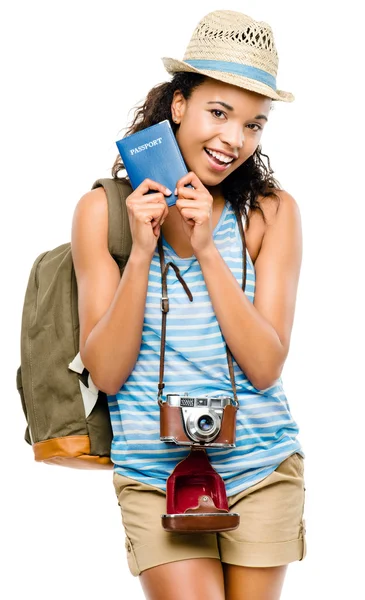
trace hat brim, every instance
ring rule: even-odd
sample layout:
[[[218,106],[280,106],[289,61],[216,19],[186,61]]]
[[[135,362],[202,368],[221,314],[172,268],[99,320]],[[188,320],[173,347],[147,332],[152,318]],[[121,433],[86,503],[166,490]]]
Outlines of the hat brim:
[[[195,72],[220,81],[234,85],[247,90],[252,91],[270,98],[277,101],[291,102],[295,99],[292,93],[280,90],[274,90],[265,84],[255,80],[242,76],[220,71],[208,70],[203,70],[193,67],[186,62],[166,57],[165,56],[162,60],[166,70],[171,75],[177,72]]]

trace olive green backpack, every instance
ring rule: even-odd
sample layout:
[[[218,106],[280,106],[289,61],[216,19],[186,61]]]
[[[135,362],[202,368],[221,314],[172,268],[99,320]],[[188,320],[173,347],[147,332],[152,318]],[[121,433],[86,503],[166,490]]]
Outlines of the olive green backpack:
[[[34,262],[26,289],[21,326],[21,365],[17,372],[17,385],[27,423],[25,439],[33,448],[35,460],[47,463],[79,468],[111,468],[110,451],[112,432],[106,394],[95,387],[88,372],[82,364],[79,353],[79,326],[76,278],[73,265],[70,242],[43,253]],[[118,265],[122,274],[131,249],[131,237],[125,199],[131,192],[131,187],[126,180],[102,179],[94,183],[93,188],[104,187],[107,196],[108,206],[108,239],[109,251]]]

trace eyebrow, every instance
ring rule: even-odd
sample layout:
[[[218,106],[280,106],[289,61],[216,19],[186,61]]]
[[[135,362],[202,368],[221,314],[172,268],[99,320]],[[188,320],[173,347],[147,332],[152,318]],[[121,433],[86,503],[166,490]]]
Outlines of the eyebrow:
[[[232,106],[222,101],[208,101],[207,104],[218,104],[230,111],[233,111],[234,109]],[[253,118],[257,120],[263,120],[268,121],[268,119],[265,115],[261,114],[258,115]]]

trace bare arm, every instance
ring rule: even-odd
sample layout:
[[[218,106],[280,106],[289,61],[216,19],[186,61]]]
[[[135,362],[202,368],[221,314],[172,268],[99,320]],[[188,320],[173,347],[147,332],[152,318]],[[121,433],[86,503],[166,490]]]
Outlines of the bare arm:
[[[256,287],[254,305],[250,302],[242,290],[214,244],[212,218],[213,198],[194,172],[190,172],[177,182],[178,200],[176,204],[181,216],[184,230],[189,238],[194,252],[200,264],[212,304],[224,337],[237,363],[257,389],[267,389],[279,378],[289,350],[290,339],[294,316],[296,296],[301,264],[302,248],[301,220],[298,207],[293,197],[283,191],[278,192],[280,203],[277,211],[275,203],[267,199],[261,203],[267,222],[259,254],[255,262],[256,278]],[[184,187],[190,182],[193,187]]]
[[[255,264],[256,276],[256,287],[254,305],[246,297],[215,246],[207,247],[198,257],[212,303],[224,337],[237,362],[250,380],[257,389],[264,389],[271,386],[281,374],[289,349],[291,332],[294,318],[296,296],[301,264],[302,248],[301,219],[298,207],[294,199],[285,192],[280,192],[281,201],[277,213],[270,215],[260,251]]]
[[[72,228],[72,251],[78,287],[78,302],[80,326],[80,355],[96,386],[107,393],[116,393],[132,371],[138,355],[140,347],[150,264],[159,233],[159,221],[165,217],[167,208],[162,193],[143,196],[150,188],[149,184],[141,185],[129,197],[127,202],[133,241],[132,251],[122,277],[118,267],[108,250],[108,211],[105,193],[102,188],[90,192],[81,198],[75,210]]]

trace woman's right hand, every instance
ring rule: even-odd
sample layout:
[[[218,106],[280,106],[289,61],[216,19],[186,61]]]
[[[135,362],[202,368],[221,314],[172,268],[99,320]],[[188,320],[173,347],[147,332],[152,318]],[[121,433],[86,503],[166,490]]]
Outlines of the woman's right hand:
[[[170,196],[172,192],[163,185],[149,179],[145,179],[128,197],[126,200],[133,245],[133,250],[139,250],[151,257],[155,250],[161,227],[168,214],[168,207],[166,201],[165,196]],[[151,190],[157,190],[155,193],[147,194]]]

